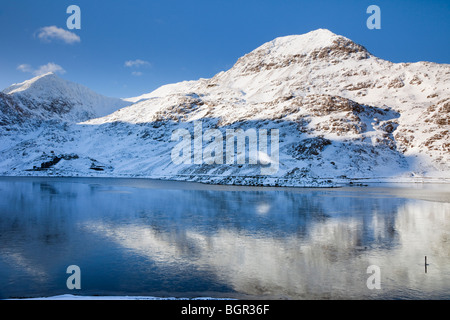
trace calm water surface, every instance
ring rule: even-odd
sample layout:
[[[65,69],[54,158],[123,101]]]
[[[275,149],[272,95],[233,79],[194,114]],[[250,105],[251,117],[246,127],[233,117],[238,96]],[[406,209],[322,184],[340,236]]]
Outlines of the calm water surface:
[[[375,185],[368,187],[325,189],[261,188],[210,186],[190,183],[157,181],[137,179],[57,178],[0,178],[0,298],[53,296],[63,294],[92,295],[129,295],[171,297],[220,297],[258,299],[450,299],[450,185]],[[81,268],[81,290],[68,290],[66,268],[75,264]],[[372,265],[379,266],[381,290],[367,288],[367,268]],[[425,273],[424,260],[426,255],[429,264]]]

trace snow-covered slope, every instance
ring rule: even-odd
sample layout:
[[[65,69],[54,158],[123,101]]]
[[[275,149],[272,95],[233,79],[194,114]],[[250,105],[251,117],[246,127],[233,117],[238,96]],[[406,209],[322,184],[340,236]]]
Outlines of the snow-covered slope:
[[[5,174],[21,174],[49,158],[49,149],[62,155],[75,154],[80,158],[60,161],[44,171],[25,172],[31,174],[135,176],[220,183],[314,186],[359,179],[371,179],[450,178],[450,126],[449,119],[450,97],[450,65],[425,62],[395,64],[375,57],[362,46],[323,28],[306,34],[278,38],[263,45],[239,59],[232,68],[211,78],[166,85],[150,93],[128,100],[136,103],[103,117],[88,120],[66,128],[64,133],[54,127],[41,128],[40,136],[30,139],[40,147],[31,147],[28,139],[13,137],[21,142],[3,150],[0,170]],[[203,134],[209,129],[216,129],[222,132],[225,140],[227,129],[279,131],[279,165],[275,174],[268,176],[260,175],[262,164],[207,164],[204,157],[201,164],[174,164],[171,154],[178,142],[171,139],[175,129],[187,129],[194,137],[194,123],[200,124]],[[26,152],[25,157],[16,157],[17,152]],[[57,137],[61,142],[55,143],[51,137]],[[203,150],[208,146],[208,141],[203,141]]]
[[[73,122],[77,122],[107,115],[117,110],[130,104],[130,102],[115,98],[106,97],[96,93],[86,87],[60,78],[53,73],[48,73],[20,83],[12,85],[1,92],[11,100],[15,102],[16,109],[23,115],[29,117],[39,119],[54,119]]]

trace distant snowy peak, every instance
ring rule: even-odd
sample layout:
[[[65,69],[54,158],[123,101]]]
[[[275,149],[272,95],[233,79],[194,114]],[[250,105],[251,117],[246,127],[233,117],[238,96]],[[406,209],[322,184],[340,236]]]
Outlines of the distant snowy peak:
[[[42,78],[50,77],[54,75],[53,73],[49,73],[42,75],[25,81],[21,83],[16,83],[3,90],[2,92],[6,94],[13,94],[19,92],[25,91],[31,87]]]
[[[82,85],[62,79],[52,73],[48,73],[11,86],[2,91],[3,93],[15,101],[21,110],[21,114],[26,114],[30,117],[44,120],[47,119],[56,119],[66,121],[75,122],[84,121],[93,118],[104,116],[130,104],[130,102],[121,99],[105,97],[97,93]]]
[[[11,86],[3,90],[3,93],[12,95],[17,94],[32,95],[36,97],[63,94],[69,91],[91,91],[91,90],[81,85],[67,81],[50,72],[33,78],[25,81],[21,83],[11,85]]]

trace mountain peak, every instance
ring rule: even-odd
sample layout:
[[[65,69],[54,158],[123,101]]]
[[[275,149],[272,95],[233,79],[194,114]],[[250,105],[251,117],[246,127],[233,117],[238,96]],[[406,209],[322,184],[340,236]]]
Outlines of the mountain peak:
[[[309,32],[305,34],[297,35],[292,35],[275,38],[275,39],[266,43],[260,47],[256,49],[267,49],[276,50],[277,53],[290,54],[306,54],[311,51],[318,48],[322,48],[331,45],[335,39],[343,38],[348,39],[342,36],[335,34],[327,29],[318,29]]]
[[[77,122],[109,114],[131,103],[117,98],[109,98],[97,93],[82,85],[61,78],[49,71],[49,73],[44,74],[6,88],[2,93],[15,101],[21,106],[24,113],[32,115],[37,118],[42,119],[49,119],[54,118]]]
[[[362,46],[343,36],[335,34],[327,29],[317,29],[301,35],[292,35],[279,37],[262,45],[248,54],[240,58],[233,68],[244,74],[273,69],[289,66],[294,63],[308,63],[312,60],[327,60],[340,61],[352,58],[356,60],[367,59],[372,55]]]
[[[25,81],[21,83],[14,84],[3,90],[3,93],[9,94],[13,94],[19,92],[25,91],[31,88],[38,86],[38,87],[42,87],[51,83],[53,83],[56,81],[63,81],[63,79],[59,78],[57,75],[52,72],[51,72],[40,75],[39,75],[31,79]]]
[[[343,45],[350,46],[358,46],[360,50],[365,50],[365,48],[355,43],[351,40],[343,36],[334,33],[327,29],[317,29],[301,35],[292,35],[275,38],[275,39],[264,44],[255,50],[253,51],[264,50],[268,50],[272,53],[276,54],[289,55],[309,54],[317,50],[325,48],[338,49]]]

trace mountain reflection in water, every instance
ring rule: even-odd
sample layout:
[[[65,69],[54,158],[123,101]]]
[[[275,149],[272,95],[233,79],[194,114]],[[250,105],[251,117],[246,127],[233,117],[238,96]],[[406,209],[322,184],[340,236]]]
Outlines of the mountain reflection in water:
[[[139,295],[192,297],[197,296],[244,298],[291,299],[394,299],[399,298],[450,299],[450,188],[444,185],[376,186],[361,188],[309,189],[230,187],[138,179],[64,178],[0,178],[0,298],[50,296],[69,293],[83,295]],[[82,289],[71,291],[66,288],[66,268],[70,265],[80,265]],[[369,290],[366,284],[368,277],[367,268],[372,265],[380,266],[381,290]],[[428,256],[427,274],[424,270],[424,256]]]

